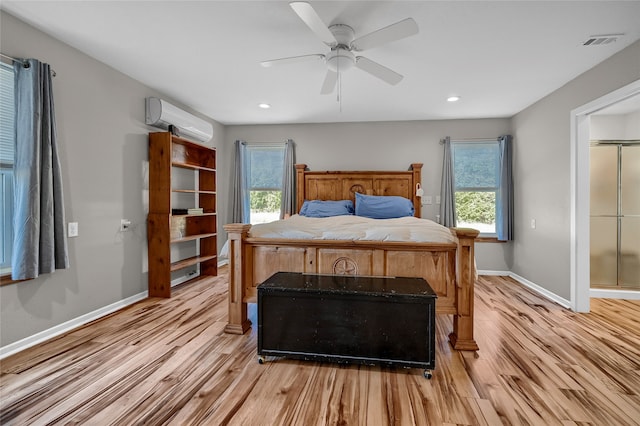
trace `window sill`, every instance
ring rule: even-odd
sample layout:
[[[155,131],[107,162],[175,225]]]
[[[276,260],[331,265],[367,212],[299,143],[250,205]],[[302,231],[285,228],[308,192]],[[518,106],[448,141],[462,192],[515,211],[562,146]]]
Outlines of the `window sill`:
[[[475,239],[475,242],[482,243],[505,243],[508,241],[502,241],[498,240],[496,236],[481,236],[483,235],[479,236]]]
[[[10,273],[6,273],[8,274],[4,274],[0,275],[0,286],[8,285],[13,284],[24,281],[28,281],[26,280],[13,280]]]

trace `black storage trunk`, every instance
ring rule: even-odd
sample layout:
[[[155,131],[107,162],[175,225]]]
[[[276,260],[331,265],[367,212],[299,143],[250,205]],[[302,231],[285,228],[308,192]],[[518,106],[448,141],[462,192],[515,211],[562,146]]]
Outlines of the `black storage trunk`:
[[[263,356],[283,356],[297,359],[417,367],[432,370],[435,366],[435,308],[436,294],[424,279],[420,278],[324,275],[278,272],[258,286],[258,355]]]

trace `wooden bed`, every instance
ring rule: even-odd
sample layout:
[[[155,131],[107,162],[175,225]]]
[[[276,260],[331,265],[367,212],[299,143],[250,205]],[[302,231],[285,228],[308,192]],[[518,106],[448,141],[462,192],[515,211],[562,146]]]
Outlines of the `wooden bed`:
[[[475,278],[474,241],[479,231],[466,228],[452,228],[451,232],[457,236],[458,243],[428,243],[385,241],[318,240],[273,239],[249,237],[250,224],[225,224],[229,240],[229,322],[225,328],[226,333],[243,334],[252,326],[247,317],[247,303],[256,303],[256,286],[277,271],[331,274],[351,274],[383,276],[424,277],[437,293],[436,313],[453,315],[453,329],[449,335],[452,346],[459,350],[478,350],[474,337],[474,284]],[[402,196],[413,201],[416,218],[421,216],[420,198],[416,196],[416,187],[421,181],[422,164],[416,163],[407,171],[308,171],[305,164],[296,165],[298,211],[305,200],[354,200],[355,191],[370,195],[393,195]]]

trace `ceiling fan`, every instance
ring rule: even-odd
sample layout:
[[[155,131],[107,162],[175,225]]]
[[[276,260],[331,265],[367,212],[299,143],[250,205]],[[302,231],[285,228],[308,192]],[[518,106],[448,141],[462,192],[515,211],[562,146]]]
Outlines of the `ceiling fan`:
[[[327,27],[309,3],[296,1],[289,3],[292,8],[307,26],[330,48],[330,52],[326,54],[313,54],[269,60],[261,62],[262,67],[269,67],[273,65],[323,59],[326,63],[328,69],[321,90],[321,94],[332,94],[341,73],[355,66],[392,85],[396,85],[402,80],[403,76],[388,68],[363,56],[358,56],[353,52],[358,52],[373,48],[394,41],[405,38],[418,33],[417,23],[410,17],[357,38],[352,28],[343,24],[337,24]]]

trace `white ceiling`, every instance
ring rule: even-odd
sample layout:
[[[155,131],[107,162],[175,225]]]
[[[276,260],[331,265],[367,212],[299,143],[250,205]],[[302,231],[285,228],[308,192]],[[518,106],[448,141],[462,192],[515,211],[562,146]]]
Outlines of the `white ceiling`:
[[[360,53],[405,76],[397,86],[391,86],[357,68],[343,74],[341,103],[334,95],[319,94],[327,66],[321,60],[263,68],[258,63],[267,59],[328,52],[327,48],[284,1],[2,1],[1,7],[9,13],[118,70],[224,124],[293,123],[505,117],[512,116],[640,38],[640,1],[310,1],[326,25],[341,23],[353,27],[357,37],[411,16],[418,24],[419,34]],[[582,44],[590,35],[625,34],[616,43],[585,48]],[[463,97],[458,103],[446,103],[446,97],[455,94]],[[267,111],[256,107],[263,101],[273,106]]]

